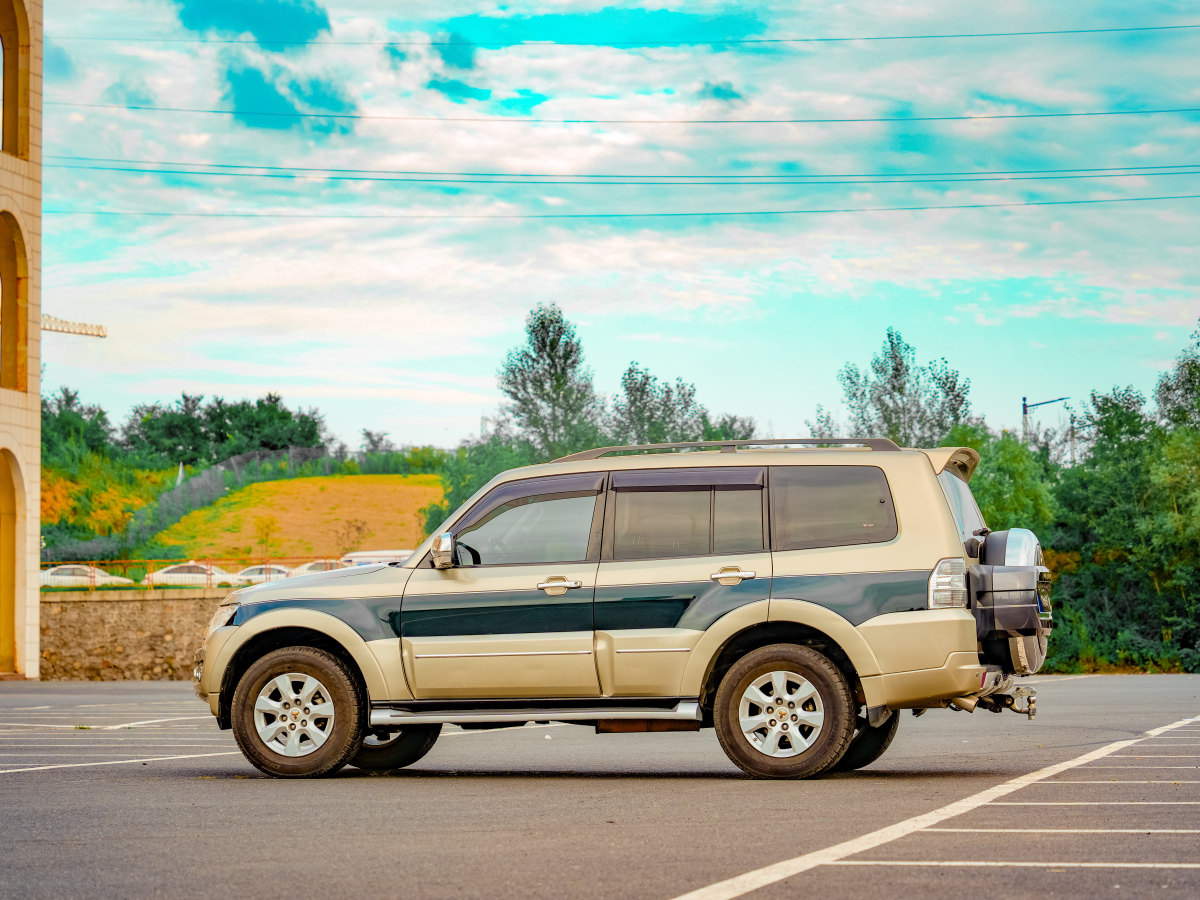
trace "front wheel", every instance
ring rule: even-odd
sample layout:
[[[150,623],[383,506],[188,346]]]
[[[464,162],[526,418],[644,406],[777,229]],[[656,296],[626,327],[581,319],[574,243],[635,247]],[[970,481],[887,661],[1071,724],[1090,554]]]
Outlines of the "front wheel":
[[[350,760],[350,765],[369,771],[385,771],[399,769],[415,763],[427,754],[436,741],[442,728],[440,724],[428,725],[412,725],[391,733],[369,734],[364,738],[360,751]]]
[[[854,734],[855,706],[847,678],[829,658],[811,647],[778,643],[752,651],[733,664],[720,683],[714,702],[714,722],[720,743],[731,760],[750,775],[762,778],[806,778],[820,773],[834,765],[846,751]]]
[[[275,649],[252,664],[239,681],[233,696],[231,723],[238,746],[250,762],[266,774],[276,777],[313,777],[331,774],[345,765],[358,751],[362,741],[364,700],[356,678],[342,661],[325,651],[305,645]]]

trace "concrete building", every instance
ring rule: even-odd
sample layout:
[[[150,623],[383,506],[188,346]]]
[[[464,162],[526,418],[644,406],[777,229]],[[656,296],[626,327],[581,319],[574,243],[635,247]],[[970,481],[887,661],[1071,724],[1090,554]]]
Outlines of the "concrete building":
[[[39,645],[40,376],[40,268],[42,113],[42,3],[38,0],[0,0],[0,45],[2,49],[2,117],[0,127],[0,677],[10,674],[32,678],[38,677]]]

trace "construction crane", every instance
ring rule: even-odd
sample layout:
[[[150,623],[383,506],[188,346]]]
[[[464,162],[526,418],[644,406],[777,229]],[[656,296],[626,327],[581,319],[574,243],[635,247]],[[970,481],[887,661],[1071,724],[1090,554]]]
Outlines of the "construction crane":
[[[54,316],[43,314],[41,318],[41,330],[55,332],[101,338],[107,338],[107,331],[105,326],[64,320]]]

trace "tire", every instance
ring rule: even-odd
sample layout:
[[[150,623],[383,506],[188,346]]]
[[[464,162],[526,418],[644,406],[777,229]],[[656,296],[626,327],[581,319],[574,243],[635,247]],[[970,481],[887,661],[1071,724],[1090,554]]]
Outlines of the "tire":
[[[442,728],[440,724],[430,725],[413,725],[385,736],[368,734],[364,739],[360,750],[350,761],[350,765],[368,771],[384,771],[400,769],[416,762],[426,755],[436,742]]]
[[[899,711],[893,711],[887,720],[879,726],[871,726],[865,715],[859,716],[856,725],[857,729],[848,749],[841,759],[830,770],[834,772],[846,772],[860,769],[876,761],[890,746],[898,730],[900,715]]]
[[[827,657],[811,647],[777,643],[752,651],[737,661],[723,677],[714,701],[714,723],[721,746],[732,761],[747,773],[757,778],[807,778],[825,771],[838,762],[849,747],[854,733],[856,705],[845,674]],[[786,712],[791,721],[777,719],[765,710],[775,711],[775,697],[793,705]],[[743,719],[760,724],[757,728],[743,727]],[[758,689],[763,686],[774,689],[772,698]]]
[[[305,645],[275,649],[254,662],[240,679],[233,695],[231,725],[239,747],[253,765],[270,776],[284,778],[317,777],[335,773],[359,752],[364,728],[364,693],[355,676],[341,660],[325,651]]]

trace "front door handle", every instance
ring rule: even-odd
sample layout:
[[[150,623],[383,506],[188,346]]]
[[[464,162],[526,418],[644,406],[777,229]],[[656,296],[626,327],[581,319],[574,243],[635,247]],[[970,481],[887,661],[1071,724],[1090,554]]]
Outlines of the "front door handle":
[[[710,580],[725,586],[731,586],[739,584],[743,580],[756,578],[756,572],[743,570],[738,566],[727,566],[721,568],[719,571],[710,575]]]
[[[582,587],[582,582],[578,580],[569,580],[561,576],[550,576],[547,580],[538,584],[537,588],[544,591],[547,595],[554,596],[560,596],[566,593],[567,589],[577,589]]]

